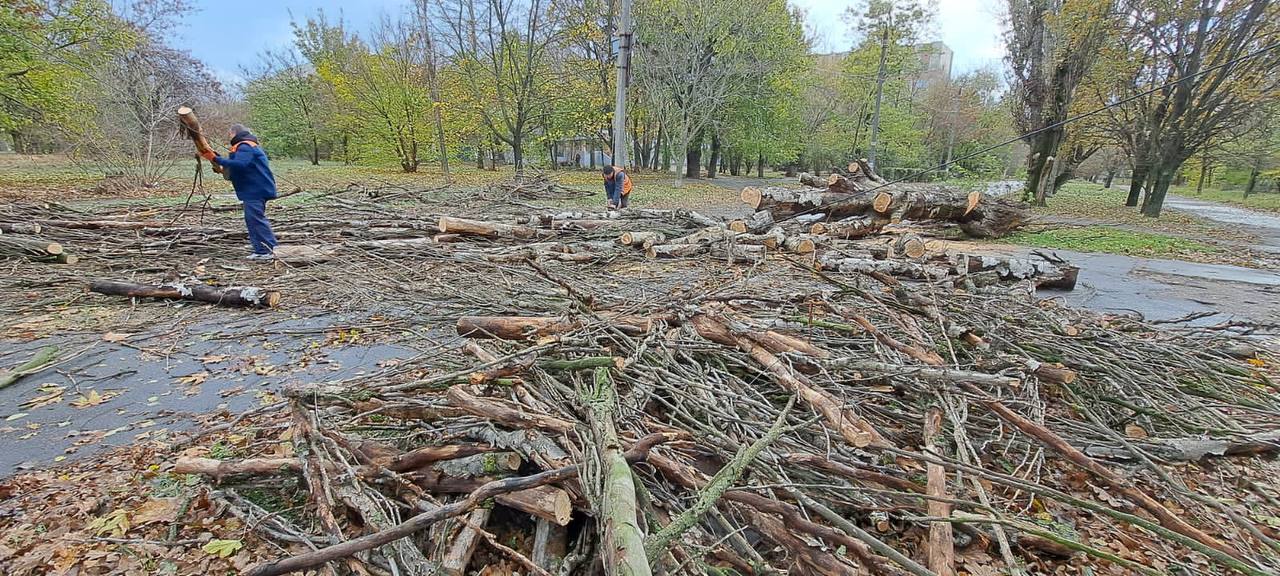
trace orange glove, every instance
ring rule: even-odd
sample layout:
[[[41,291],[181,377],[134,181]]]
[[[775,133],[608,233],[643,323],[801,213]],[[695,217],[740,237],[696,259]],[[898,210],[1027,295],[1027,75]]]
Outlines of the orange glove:
[[[200,155],[212,163],[217,156],[217,154],[211,150],[204,151]]]

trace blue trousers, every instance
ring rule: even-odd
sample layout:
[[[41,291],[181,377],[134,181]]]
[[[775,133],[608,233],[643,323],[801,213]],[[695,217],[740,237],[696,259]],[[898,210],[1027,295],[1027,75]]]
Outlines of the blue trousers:
[[[261,254],[271,253],[278,242],[265,215],[266,200],[255,200],[253,201],[244,201],[243,206],[245,221],[248,234],[254,253]]]
[[[621,194],[620,190],[616,191],[607,189],[606,194],[608,198],[608,202],[616,207],[623,208],[627,207],[628,201],[628,196]]]

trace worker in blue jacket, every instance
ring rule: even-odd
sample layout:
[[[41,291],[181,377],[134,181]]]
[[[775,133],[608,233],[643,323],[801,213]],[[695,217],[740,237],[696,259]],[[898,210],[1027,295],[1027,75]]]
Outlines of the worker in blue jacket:
[[[242,124],[233,124],[230,129],[230,149],[227,157],[221,157],[211,151],[204,153],[206,159],[221,166],[227,179],[231,181],[238,200],[242,202],[247,230],[253,251],[247,258],[251,260],[270,260],[274,258],[274,249],[278,244],[265,213],[267,201],[277,197],[277,191],[274,177],[269,165],[267,156],[260,146],[256,137]]]

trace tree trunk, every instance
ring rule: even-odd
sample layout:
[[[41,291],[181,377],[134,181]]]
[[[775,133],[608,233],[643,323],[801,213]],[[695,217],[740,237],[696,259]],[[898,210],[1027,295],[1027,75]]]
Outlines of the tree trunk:
[[[1160,165],[1153,173],[1150,179],[1153,183],[1148,189],[1141,211],[1144,216],[1155,218],[1160,216],[1164,200],[1175,176],[1174,163]]]
[[[590,390],[591,398],[582,398],[588,409],[589,421],[593,432],[595,449],[601,466],[600,515],[605,573],[617,576],[648,576],[652,574],[644,546],[644,536],[639,527],[635,482],[629,463],[625,460],[614,422],[614,414],[617,409],[617,393],[607,368],[597,368],[594,374],[594,387]],[[589,392],[579,392],[585,396]]]
[[[197,117],[192,109],[183,105],[177,111],[184,135],[191,139],[197,150],[200,154],[213,153],[212,149],[209,145],[202,131]],[[218,174],[223,174],[223,167],[216,163],[212,163],[211,169]]]
[[[93,280],[90,285],[90,291],[102,294],[135,298],[155,298],[179,300],[190,300],[229,306],[256,307],[273,308],[279,303],[280,292],[251,287],[233,288],[219,288],[201,284],[176,284],[156,286],[108,280]]]
[[[703,134],[701,130],[694,136],[693,140],[687,143],[685,149],[686,160],[685,177],[695,179],[700,179],[702,144]]]
[[[482,143],[477,142],[476,147],[476,161],[477,169],[482,170],[485,168],[485,154],[484,147]]]
[[[757,178],[763,178],[764,165],[764,161],[763,154],[759,153],[757,160]]]
[[[721,160],[721,142],[718,134],[713,134],[711,145],[711,155],[707,167],[707,178],[716,178]]]
[[[524,160],[523,155],[523,134],[513,135],[513,141],[511,145],[513,156],[514,171],[516,180],[523,179]]]
[[[1106,174],[1104,182],[1104,189],[1111,189],[1116,172],[1116,169],[1110,169]]]
[[[482,236],[492,238],[503,237],[524,239],[533,238],[539,235],[539,231],[533,227],[449,217],[439,217],[438,228],[441,233],[451,233]]]
[[[314,166],[318,166],[319,162],[319,150],[318,139],[313,133],[311,140],[312,145],[312,149],[311,164]]]
[[[1132,172],[1129,191],[1125,205],[1128,207],[1138,207],[1143,188],[1150,170],[1148,166],[1144,163],[1137,163]]]
[[[1256,162],[1251,169],[1249,177],[1245,187],[1243,196],[1246,200],[1253,193],[1260,172],[1258,164]]]

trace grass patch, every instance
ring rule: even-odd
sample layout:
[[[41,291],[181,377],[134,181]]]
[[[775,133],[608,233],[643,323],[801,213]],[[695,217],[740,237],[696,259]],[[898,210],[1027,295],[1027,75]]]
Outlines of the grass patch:
[[[1151,258],[1200,258],[1220,252],[1219,248],[1200,242],[1180,237],[1101,226],[1087,226],[1083,227],[1055,229],[1039,231],[1022,231],[1006,237],[1006,241],[1018,244],[1053,249],[1060,249],[1081,252],[1099,252]]]
[[[1243,195],[1243,189],[1233,189],[1225,190],[1213,188],[1207,188],[1197,193],[1194,186],[1173,187],[1171,193],[1185,197],[1233,205],[1256,210],[1276,213],[1280,213],[1280,194],[1273,191],[1262,193],[1255,193],[1246,199]],[[1262,190],[1268,182],[1259,182],[1256,190]]]
[[[1057,194],[1048,199],[1048,207],[1034,207],[1033,212],[1039,215],[1061,217],[1118,224],[1160,232],[1170,232],[1185,235],[1213,235],[1224,230],[1204,220],[1185,213],[1166,210],[1156,219],[1143,216],[1137,207],[1124,206],[1128,191],[1127,186],[1115,185],[1108,190],[1100,185],[1081,181],[1072,181],[1063,185]]]

